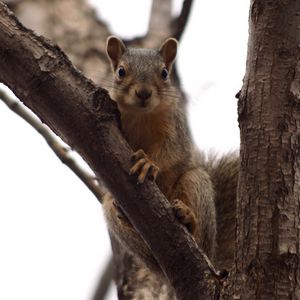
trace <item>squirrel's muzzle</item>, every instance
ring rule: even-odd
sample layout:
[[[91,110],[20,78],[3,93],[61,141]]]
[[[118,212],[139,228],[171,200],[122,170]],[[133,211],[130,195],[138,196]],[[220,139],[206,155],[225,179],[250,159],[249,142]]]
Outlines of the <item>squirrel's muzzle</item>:
[[[142,89],[138,90],[135,90],[135,93],[137,97],[138,97],[140,101],[140,105],[143,107],[146,107],[148,102],[148,98],[149,100],[152,94],[152,90]]]

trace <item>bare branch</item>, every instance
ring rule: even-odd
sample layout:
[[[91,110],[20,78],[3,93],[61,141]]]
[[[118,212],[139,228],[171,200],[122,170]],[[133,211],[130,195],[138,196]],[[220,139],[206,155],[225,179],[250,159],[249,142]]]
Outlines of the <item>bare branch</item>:
[[[166,0],[162,1],[158,0],[153,0],[148,32],[143,44],[144,47],[156,48],[160,45],[163,40],[171,35],[171,30],[172,14],[171,16],[172,8],[172,0]]]
[[[186,27],[190,14],[193,2],[193,0],[184,0],[182,7],[181,12],[179,16],[173,20],[173,30],[172,36],[178,40],[180,40],[183,33]]]
[[[198,247],[194,239],[176,219],[170,204],[154,183],[148,180],[142,185],[136,185],[136,179],[128,175],[131,165],[132,150],[122,136],[119,130],[116,105],[109,97],[107,91],[95,85],[74,68],[69,60],[61,50],[55,45],[51,44],[43,38],[24,28],[4,4],[0,1],[0,81],[6,85],[59,136],[80,154],[91,167],[95,173],[101,177],[132,224],[148,245],[176,292],[178,300],[186,300],[211,299],[212,292],[209,288],[205,274],[209,271],[213,273],[206,257]]]
[[[112,281],[113,277],[114,270],[113,269],[114,265],[113,264],[113,259],[111,258],[110,257],[105,268],[104,272],[103,272],[100,280],[95,293],[93,300],[104,300],[106,295],[108,291],[108,289]]]
[[[38,132],[39,132],[59,159],[75,173],[81,180],[90,190],[101,203],[103,197],[105,193],[105,189],[99,180],[89,173],[80,167],[76,161],[70,156],[70,149],[65,147],[60,143],[55,135],[46,126],[42,124],[34,114],[29,111],[25,109],[25,107],[10,97],[4,92],[0,90],[0,99],[15,113],[29,124]]]

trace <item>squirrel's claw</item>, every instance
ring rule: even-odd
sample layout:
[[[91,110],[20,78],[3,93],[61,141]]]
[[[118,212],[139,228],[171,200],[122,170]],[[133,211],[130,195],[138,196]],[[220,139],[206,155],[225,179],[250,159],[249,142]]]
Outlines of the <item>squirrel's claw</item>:
[[[135,151],[131,157],[132,162],[133,161],[136,161],[142,158],[146,158],[147,156],[145,152],[141,149],[137,150],[136,153]]]
[[[135,162],[131,169],[130,170],[129,174],[131,175],[138,174],[138,183],[141,183],[140,184],[144,182],[146,177],[148,176],[148,178],[154,181],[158,175],[159,169],[155,164],[154,162],[149,159],[149,158],[142,149],[140,149],[133,154],[131,158]]]
[[[182,201],[178,199],[176,199],[172,201],[172,205],[174,213],[179,222],[185,226],[191,234],[193,234],[195,230],[196,224],[196,219],[194,214],[188,206]]]

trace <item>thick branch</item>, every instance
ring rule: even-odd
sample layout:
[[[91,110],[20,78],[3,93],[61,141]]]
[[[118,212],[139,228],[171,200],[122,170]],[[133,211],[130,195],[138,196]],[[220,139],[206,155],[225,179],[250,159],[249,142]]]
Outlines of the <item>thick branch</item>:
[[[47,42],[42,37],[38,37],[22,26],[4,4],[0,1],[0,81],[10,87],[19,98],[33,111],[56,133],[73,148],[79,152],[97,175],[101,176],[134,226],[149,246],[176,291],[178,299],[206,299],[210,293],[207,288],[204,272],[210,269],[204,255],[198,248],[194,240],[175,219],[171,206],[153,182],[147,181],[142,185],[136,185],[136,179],[128,175],[132,150],[121,136],[116,119],[117,112],[115,104],[111,101],[106,91],[96,86],[73,67],[71,63],[58,47]]]

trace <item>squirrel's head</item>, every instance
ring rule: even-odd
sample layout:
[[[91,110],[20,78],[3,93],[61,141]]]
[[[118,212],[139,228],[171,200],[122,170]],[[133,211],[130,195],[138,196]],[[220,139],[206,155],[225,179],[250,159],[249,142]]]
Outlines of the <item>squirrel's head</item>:
[[[136,112],[151,112],[158,108],[162,109],[170,105],[176,98],[170,82],[170,76],[173,64],[176,56],[178,43],[176,39],[172,38],[167,39],[157,50],[151,49],[127,48],[121,40],[114,36],[110,36],[107,41],[106,51],[114,73],[114,84],[111,93],[112,98],[116,101],[121,111]]]

